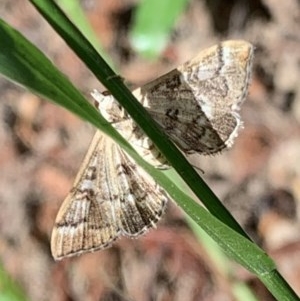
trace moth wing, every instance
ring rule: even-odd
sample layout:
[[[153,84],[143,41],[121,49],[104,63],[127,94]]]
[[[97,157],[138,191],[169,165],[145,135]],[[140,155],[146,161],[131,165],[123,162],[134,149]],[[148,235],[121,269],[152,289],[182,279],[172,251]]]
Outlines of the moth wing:
[[[250,79],[253,51],[253,46],[245,41],[227,41],[200,52],[198,56],[161,77],[147,84],[133,92],[140,102],[144,105],[155,120],[160,124],[175,143],[185,152],[196,152],[204,154],[213,154],[232,144],[242,123],[240,119],[239,109],[246,96]]]
[[[52,255],[55,259],[59,259],[107,248],[121,235],[132,237],[140,235],[155,225],[163,213],[168,198],[161,188],[139,167],[133,161],[118,145],[109,138],[97,131],[95,135],[75,181],[73,188],[63,203],[58,213],[52,233],[51,244]]]
[[[62,259],[62,258],[102,249],[109,247],[114,240],[120,235],[120,230],[117,222],[114,208],[112,205],[112,195],[108,196],[106,192],[99,193],[99,189],[97,186],[99,181],[105,181],[98,169],[99,165],[105,163],[105,154],[103,154],[103,142],[104,137],[97,131],[92,141],[88,151],[78,173],[72,189],[64,201],[57,215],[51,238],[51,248],[52,254],[55,259]]]
[[[154,227],[161,217],[164,212],[168,199],[167,195],[146,172],[133,161],[117,144],[113,144],[113,151],[115,160],[115,165],[117,180],[119,201],[118,203],[120,215],[119,222],[119,226],[123,235],[131,237],[136,237],[146,232],[150,228]]]

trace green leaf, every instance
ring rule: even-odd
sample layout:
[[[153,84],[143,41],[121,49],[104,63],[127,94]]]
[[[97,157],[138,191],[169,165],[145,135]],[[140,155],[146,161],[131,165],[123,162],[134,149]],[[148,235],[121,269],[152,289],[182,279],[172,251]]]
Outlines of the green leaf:
[[[5,270],[1,262],[0,263],[0,301],[26,301],[28,300],[25,295],[25,294],[18,284],[11,279],[11,278]]]
[[[100,123],[104,126],[108,124],[106,120],[100,117],[98,112],[93,106],[89,104],[79,91],[72,85],[65,75],[55,68],[53,64],[46,58],[44,54],[28,41],[18,32],[5,23],[3,20],[0,20],[0,46],[1,50],[0,57],[0,71],[3,75],[25,87],[35,93],[39,95],[55,101],[55,102],[76,114],[95,122]],[[88,107],[89,113],[85,113]]]
[[[134,14],[134,17],[130,40],[134,49],[139,52],[144,56],[150,58],[155,58],[163,51],[167,44],[172,30],[176,21],[185,8],[189,0],[143,0],[138,5]]]

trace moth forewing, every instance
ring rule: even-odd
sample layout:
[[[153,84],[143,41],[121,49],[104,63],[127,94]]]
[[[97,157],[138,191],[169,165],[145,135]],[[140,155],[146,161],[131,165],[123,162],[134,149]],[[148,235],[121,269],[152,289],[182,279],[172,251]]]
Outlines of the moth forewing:
[[[108,229],[104,228],[102,232],[98,233],[96,227],[94,232],[90,225],[96,212],[92,210],[96,202],[94,200],[96,189],[95,183],[97,164],[97,157],[99,154],[99,145],[102,140],[102,135],[98,130],[94,136],[87,153],[81,165],[72,188],[70,192],[64,201],[58,213],[53,230],[51,240],[51,251],[54,258],[57,259],[103,248],[108,247],[113,240],[117,237],[119,229],[114,224],[110,222]],[[105,220],[100,220],[99,223],[105,224],[104,221],[106,220],[112,220],[113,214],[110,204],[102,204],[101,212],[106,212]]]
[[[82,164],[72,189],[64,201],[57,216],[51,239],[51,249],[54,259],[60,259],[106,248],[121,235],[132,237],[139,236],[155,225],[163,213],[168,197],[149,175],[142,170],[117,144],[108,137],[97,131],[93,139],[87,154]]]
[[[134,95],[148,111],[153,118],[180,149],[185,153],[214,154],[233,145],[234,140],[243,124],[240,117],[239,109],[246,97],[250,80],[253,55],[253,46],[245,41],[226,41],[202,51],[193,59],[147,84],[133,91]],[[113,122],[113,126],[124,136],[149,163],[157,167],[161,166],[168,167],[167,162],[149,139],[128,115],[125,116],[112,96],[103,96],[98,91],[98,95],[92,93],[99,103],[99,110]]]
[[[240,106],[245,99],[250,81],[253,53],[253,46],[245,41],[227,41],[200,52],[196,57],[159,78],[132,92],[149,112],[153,118],[163,129],[184,153],[213,154],[231,146],[242,125],[239,113]]]

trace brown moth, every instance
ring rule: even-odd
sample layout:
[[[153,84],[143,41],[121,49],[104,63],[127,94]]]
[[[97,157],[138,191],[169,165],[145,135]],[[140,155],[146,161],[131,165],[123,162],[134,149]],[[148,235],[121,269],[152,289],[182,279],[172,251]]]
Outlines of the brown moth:
[[[200,52],[195,58],[140,88],[132,92],[183,153],[215,154],[232,145],[242,125],[239,113],[240,107],[246,97],[250,80],[254,47],[247,41],[226,41]],[[107,248],[120,236],[137,237],[156,225],[164,211],[168,198],[165,192],[111,139],[97,131],[86,155],[71,191],[64,201],[58,213],[52,234],[51,247],[53,257],[57,259]],[[153,144],[111,95],[105,96],[95,90],[92,95],[96,99],[99,109],[103,115],[144,158],[149,163],[159,168],[168,168],[167,162]]]
[[[246,97],[251,75],[253,52],[253,46],[246,41],[227,41],[202,51],[193,59],[138,89],[132,92],[148,111],[154,120],[162,127],[165,132],[184,153],[197,153],[205,155],[217,153],[228,147],[232,146],[234,140],[243,124],[240,118],[239,112],[241,105]],[[148,162],[157,167],[166,166],[165,160],[149,139],[119,105],[112,95],[104,95],[94,90],[92,95],[96,100],[101,113],[134,147]]]

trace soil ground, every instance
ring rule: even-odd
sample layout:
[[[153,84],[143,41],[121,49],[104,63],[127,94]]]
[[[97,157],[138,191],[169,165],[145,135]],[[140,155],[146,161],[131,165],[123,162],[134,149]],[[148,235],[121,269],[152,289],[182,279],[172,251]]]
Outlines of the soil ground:
[[[84,300],[236,300],[232,293],[232,279],[244,281],[251,287],[259,300],[275,300],[252,275],[232,263],[230,280],[220,271],[220,267],[214,263],[187,225],[182,212],[175,204],[169,204],[167,212],[157,229],[136,240],[121,239],[110,249],[54,263],[50,253],[49,241],[54,221],[59,207],[70,188],[94,131],[92,127],[63,109],[41,99],[1,78],[0,87],[0,259],[6,270],[21,286],[30,300],[55,300],[59,301]],[[110,53],[122,77],[135,86],[148,82],[194,56],[201,50],[221,40],[232,39],[242,39],[250,41],[256,47],[252,82],[247,100],[243,106],[241,113],[245,127],[230,150],[218,156],[190,158],[204,171],[204,179],[253,238],[275,261],[279,270],[295,290],[300,295],[300,125],[300,4],[298,0],[212,1],[191,0],[185,12],[179,19],[166,49],[155,63],[140,58],[131,48],[128,38],[131,17],[137,1],[131,0],[92,1],[83,1],[84,9],[106,51]],[[103,89],[58,36],[26,0],[1,0],[0,14],[3,19],[19,30],[30,40],[45,52],[51,59],[87,97],[93,88]]]

